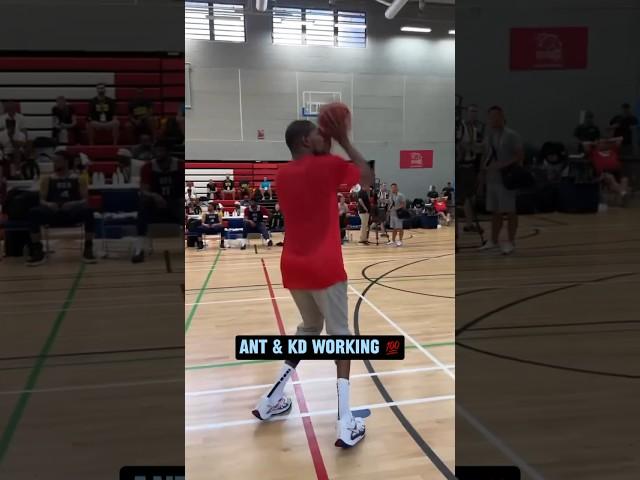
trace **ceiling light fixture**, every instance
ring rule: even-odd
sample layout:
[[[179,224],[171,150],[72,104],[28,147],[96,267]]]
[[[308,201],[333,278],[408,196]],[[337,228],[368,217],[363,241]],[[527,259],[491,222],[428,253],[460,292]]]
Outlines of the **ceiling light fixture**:
[[[455,29],[451,29],[447,32],[451,35],[455,35]]]
[[[425,33],[429,33],[432,31],[431,28],[419,27],[403,26],[402,28],[401,26],[401,31],[406,32]]]
[[[256,0],[255,4],[256,6],[256,10],[260,12],[265,12],[267,9],[268,4],[268,0]]]

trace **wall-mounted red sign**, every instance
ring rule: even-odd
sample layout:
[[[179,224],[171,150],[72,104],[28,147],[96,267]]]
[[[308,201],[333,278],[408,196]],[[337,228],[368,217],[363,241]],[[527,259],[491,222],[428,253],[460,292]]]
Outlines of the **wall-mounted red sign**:
[[[433,150],[400,150],[400,169],[419,168],[433,168],[433,160],[434,154]]]
[[[512,28],[510,35],[510,70],[574,69],[587,69],[588,51],[588,27],[564,27],[550,28],[544,27],[542,28]]]

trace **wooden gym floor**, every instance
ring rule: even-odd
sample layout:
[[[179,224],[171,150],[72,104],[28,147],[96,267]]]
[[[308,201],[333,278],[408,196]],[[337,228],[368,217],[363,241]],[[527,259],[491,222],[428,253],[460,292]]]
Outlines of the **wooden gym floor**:
[[[633,478],[640,470],[637,424],[628,416],[637,413],[637,385],[640,378],[640,326],[637,310],[640,281],[640,217],[637,209],[612,208],[608,212],[595,215],[567,215],[559,214],[522,217],[517,252],[510,257],[473,251],[479,242],[477,234],[464,234],[460,241],[461,249],[456,256],[456,358],[457,362],[456,421],[456,462],[461,465],[519,465],[525,480],[552,479],[608,480]],[[607,444],[600,441],[600,435],[607,437]]]
[[[110,480],[118,477],[118,470],[125,465],[182,464],[184,394],[183,389],[183,278],[184,272],[182,239],[153,241],[156,252],[144,264],[132,265],[127,258],[102,260],[96,265],[81,265],[79,244],[71,240],[60,242],[48,263],[38,267],[26,267],[23,259],[3,258],[0,264],[0,478],[16,480],[43,478],[59,479],[86,478]]]
[[[374,361],[370,373],[361,360],[352,362],[351,399],[352,409],[369,409],[372,413],[367,419],[367,437],[352,450],[335,448],[336,388],[333,361],[305,361],[298,366],[299,384],[285,389],[295,403],[289,415],[276,421],[260,422],[250,414],[258,398],[269,388],[281,366],[280,362],[234,360],[234,336],[242,334],[279,334],[278,321],[281,317],[286,334],[294,332],[300,318],[287,290],[282,288],[279,267],[281,247],[218,250],[215,238],[204,252],[186,252],[186,344],[186,476],[191,480],[259,479],[263,480],[364,479],[422,480],[443,478],[443,471],[454,469],[454,228],[435,230],[410,230],[403,248],[349,244],[344,247],[345,266],[349,277],[351,329],[357,314],[358,330],[363,334],[407,334],[406,358],[402,361]]]

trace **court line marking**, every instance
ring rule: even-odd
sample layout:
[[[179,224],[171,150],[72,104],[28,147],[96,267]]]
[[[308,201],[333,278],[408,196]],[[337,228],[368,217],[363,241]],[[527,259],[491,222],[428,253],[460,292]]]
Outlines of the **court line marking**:
[[[192,392],[185,392],[185,397],[195,397],[218,394],[240,391],[269,388],[273,386],[272,382],[271,384],[251,385],[210,390],[204,390]],[[350,379],[359,378],[369,378],[373,376],[387,376],[434,371],[441,370],[436,366],[434,367],[422,367],[385,371],[373,373],[368,373],[354,374],[350,375]],[[302,385],[314,383],[335,382],[337,377],[335,375],[331,377],[325,377],[311,378],[306,380],[292,381],[291,385]],[[447,368],[455,368],[455,364],[448,364]]]
[[[93,390],[102,389],[111,389],[138,386],[172,383],[180,383],[184,382],[184,378],[176,378],[172,379],[153,380],[130,382],[120,382],[100,384],[95,384],[59,387],[55,387],[35,389],[7,391],[0,391],[0,396],[15,395],[25,393],[53,393],[73,391]]]
[[[187,334],[190,327],[200,301],[205,292],[210,279],[215,269],[223,250],[219,250],[216,256],[202,285],[190,312],[185,323],[185,335]]]
[[[450,377],[455,381],[455,374],[445,367],[443,363],[439,360],[427,350],[416,340],[392,320],[380,309],[351,285],[349,285],[349,289],[355,293],[360,299],[366,303],[401,334],[406,338],[420,351],[426,356]]]
[[[544,480],[544,477],[494,434],[469,412],[456,401],[456,410],[461,412],[463,417],[468,420],[473,419],[469,423],[473,426],[491,443],[501,452],[518,466],[534,480]],[[353,287],[349,284],[349,288],[358,293],[358,296],[381,316],[400,333],[410,340],[424,354],[437,365],[451,378],[455,381],[455,375],[433,355],[424,348],[369,300],[363,296]]]
[[[73,301],[80,282],[85,270],[85,264],[82,263],[76,275],[63,303],[62,307],[55,320],[37,359],[29,374],[24,388],[25,392],[21,393],[14,409],[10,415],[9,419],[0,439],[0,465],[9,448],[11,441],[26,407],[31,395],[29,391],[35,386],[42,370],[47,357],[60,330],[66,316],[67,308],[71,305]]]
[[[185,426],[185,431],[189,432],[204,431],[239,426],[257,424],[265,424],[292,419],[304,419],[312,416],[337,415],[337,409],[328,409],[324,410],[311,411],[274,417],[266,421],[261,421],[257,419],[251,419],[214,423],[209,423],[190,426]],[[391,406],[411,405],[437,402],[441,401],[454,400],[456,395],[446,395],[418,398],[389,402],[385,402],[351,407],[351,411],[366,409],[372,410],[374,409],[387,408]]]
[[[193,370],[197,370],[213,368],[233,367],[234,366],[250,364],[271,363],[280,361],[282,360],[243,360],[241,361],[235,361],[206,364],[198,364],[184,367],[186,371]],[[451,346],[455,345],[455,342],[434,342],[430,343],[422,344],[423,347],[428,347],[432,348],[446,346]],[[414,349],[414,345],[406,345],[404,349]]]
[[[316,474],[317,480],[329,480],[328,474],[311,420],[309,417],[303,417],[302,419],[306,437]],[[304,394],[301,384],[294,384],[295,396],[301,413],[308,413],[309,409]],[[281,335],[286,335],[283,321],[280,312],[277,301],[273,298],[272,305],[278,328]],[[261,262],[263,271],[268,288],[270,297],[275,297],[275,295],[266,264],[264,258],[261,258]],[[294,368],[291,377],[294,382],[299,382],[299,376]]]

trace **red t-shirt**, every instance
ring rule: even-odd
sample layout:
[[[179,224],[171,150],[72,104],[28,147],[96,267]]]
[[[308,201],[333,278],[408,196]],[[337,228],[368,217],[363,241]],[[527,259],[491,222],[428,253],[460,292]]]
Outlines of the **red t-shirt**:
[[[446,201],[442,201],[436,200],[434,202],[434,207],[437,212],[444,212],[448,209]]]
[[[281,259],[281,269],[284,287],[290,289],[323,289],[348,279],[343,264],[339,225],[339,215],[336,206],[337,192],[341,184],[346,184],[350,188],[359,182],[360,171],[354,164],[334,155],[309,155],[292,161],[280,168],[277,175],[278,197],[283,215],[286,220],[286,240]]]

